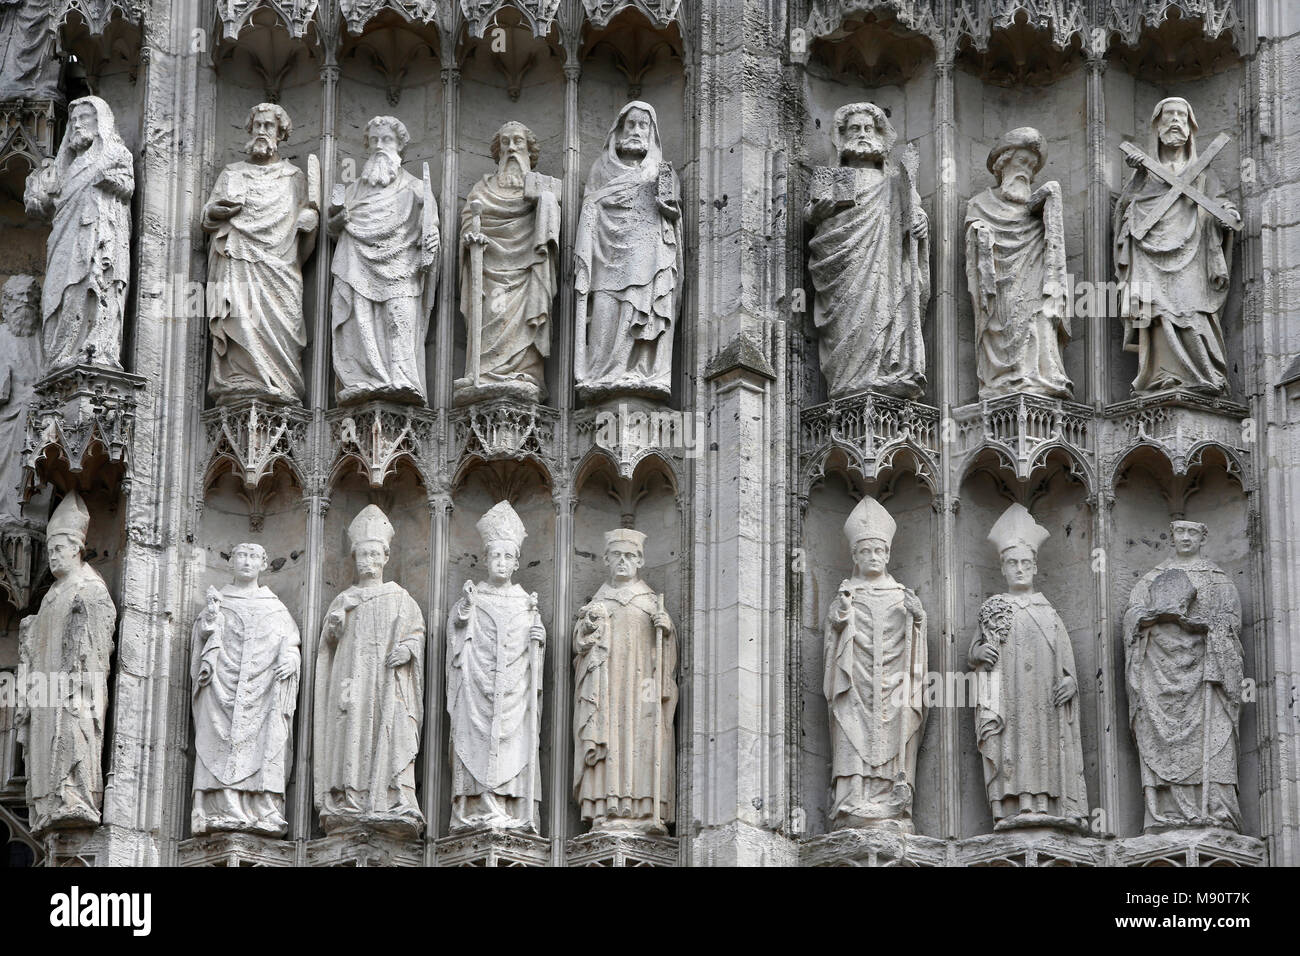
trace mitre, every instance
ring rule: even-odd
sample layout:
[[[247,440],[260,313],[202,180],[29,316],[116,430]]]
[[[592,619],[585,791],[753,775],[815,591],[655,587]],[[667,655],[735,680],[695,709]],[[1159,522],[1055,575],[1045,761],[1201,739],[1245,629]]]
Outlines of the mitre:
[[[605,541],[606,547],[616,543],[627,543],[633,545],[639,550],[643,550],[646,534],[632,529],[624,529],[620,528],[605,533]]]
[[[507,541],[513,544],[517,553],[527,533],[525,527],[516,512],[506,500],[496,504],[477,521],[476,527],[485,548],[495,541]]]
[[[994,544],[999,554],[1014,546],[1022,545],[1028,548],[1036,555],[1040,546],[1051,534],[1048,530],[1035,522],[1030,513],[1024,506],[1018,503],[1012,503],[993,526],[988,535],[988,540]]]
[[[89,512],[79,495],[73,490],[62,499],[49,520],[46,529],[46,537],[48,541],[60,535],[64,535],[73,539],[78,547],[84,546],[89,522]]]
[[[884,508],[873,498],[869,496],[863,498],[853,510],[846,521],[843,530],[851,548],[863,539],[879,539],[891,545],[896,529],[896,522]]]
[[[376,541],[388,548],[394,535],[394,528],[383,512],[375,504],[369,504],[355,517],[347,532],[352,550],[364,542]]]

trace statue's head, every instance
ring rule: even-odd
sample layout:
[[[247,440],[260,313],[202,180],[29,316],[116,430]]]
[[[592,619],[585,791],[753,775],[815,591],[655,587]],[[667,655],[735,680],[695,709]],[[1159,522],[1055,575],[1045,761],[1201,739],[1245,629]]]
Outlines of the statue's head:
[[[834,115],[831,133],[832,140],[841,165],[859,165],[863,163],[883,163],[892,150],[897,138],[897,134],[884,110],[872,103],[860,102],[845,105],[839,108]]]
[[[70,147],[74,152],[81,152],[90,147],[99,135],[99,117],[95,105],[85,100],[80,100],[71,109],[68,122],[67,136]]]
[[[1005,133],[989,153],[987,167],[997,180],[1000,194],[1008,201],[1022,204],[1028,202],[1032,191],[1032,182],[1045,163],[1046,155],[1046,146],[1042,135],[1033,127],[1021,127]]]
[[[241,543],[232,550],[229,561],[230,568],[235,581],[243,584],[257,583],[260,573],[268,568],[268,559],[265,550],[259,543]]]
[[[14,275],[7,280],[0,295],[0,317],[13,335],[26,338],[34,334],[40,324],[40,303],[41,285],[34,277],[29,275]]]
[[[527,534],[521,520],[508,501],[501,501],[488,510],[476,524],[484,547],[485,560],[491,580],[498,585],[508,583],[519,566],[520,547]]]
[[[390,545],[395,530],[384,513],[375,504],[369,504],[359,513],[348,528],[348,535],[358,578],[380,578],[390,556]]]
[[[1208,527],[1203,523],[1179,519],[1170,522],[1170,533],[1176,554],[1182,557],[1192,557],[1198,555],[1203,544],[1208,538]]]
[[[1042,544],[1050,535],[1047,529],[1038,524],[1024,506],[1014,502],[1004,512],[990,530],[988,539],[997,549],[1001,569],[1008,587],[1012,591],[1030,591],[1037,571],[1036,556]]]
[[[874,577],[887,572],[891,548],[890,543],[881,538],[874,537],[862,539],[855,544],[853,550],[853,559],[856,571],[862,576]]]
[[[1151,117],[1151,123],[1160,146],[1171,149],[1179,149],[1187,145],[1198,128],[1195,117],[1189,102],[1181,97],[1168,97],[1156,104]]]
[[[868,495],[857,504],[846,520],[843,529],[851,550],[856,574],[861,577],[875,578],[887,572],[892,541],[896,531],[896,522],[884,507],[874,498]]]
[[[249,112],[245,127],[246,131],[251,137],[245,145],[245,150],[249,157],[256,163],[262,164],[271,162],[278,158],[279,144],[287,140],[292,132],[292,122],[287,112],[277,104],[262,103],[253,107]]]
[[[65,577],[81,565],[89,521],[89,512],[79,495],[74,490],[64,497],[51,515],[46,528],[47,557],[50,570],[56,579]]]
[[[625,583],[636,580],[640,570],[644,563],[644,533],[628,529],[617,529],[606,533],[604,560],[610,574],[611,581],[615,583]]]
[[[403,123],[394,116],[376,116],[368,122],[365,132],[365,147],[369,155],[361,174],[362,180],[371,185],[386,186],[397,177],[401,166],[401,156],[410,140],[409,132]]]
[[[512,580],[513,575],[519,567],[519,547],[515,542],[508,540],[496,540],[487,543],[485,547],[485,559],[490,578],[494,583],[501,584],[507,583]]]
[[[635,105],[625,109],[619,128],[616,143],[616,149],[619,157],[626,162],[638,162],[645,158],[650,148],[654,122],[649,111]]]
[[[501,126],[492,140],[490,148],[492,158],[498,165],[498,182],[503,186],[523,188],[525,174],[534,168],[540,154],[540,146],[534,133],[521,122],[509,121]]]
[[[1000,556],[1001,569],[1008,588],[1013,591],[1031,589],[1037,572],[1036,552],[1025,544],[1017,544],[1004,550]]]

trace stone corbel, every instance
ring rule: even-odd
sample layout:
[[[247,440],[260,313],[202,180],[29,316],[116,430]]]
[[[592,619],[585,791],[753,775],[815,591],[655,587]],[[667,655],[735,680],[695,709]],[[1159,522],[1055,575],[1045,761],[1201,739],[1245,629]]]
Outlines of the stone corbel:
[[[305,463],[311,414],[300,407],[268,404],[257,400],[245,401],[209,410],[203,414],[206,449],[203,487],[207,488],[221,472],[228,469],[237,476],[246,495],[255,495],[265,479],[272,475],[278,463],[283,463],[304,488],[307,484]],[[250,498],[250,508],[256,502]]]
[[[24,519],[6,519],[0,526],[0,587],[7,596],[10,604],[20,612],[27,610],[31,600],[33,585],[40,575],[40,556],[43,550],[44,530]]]
[[[406,459],[416,468],[427,488],[437,479],[437,470],[435,450],[436,414],[427,410],[372,402],[364,405],[333,410],[328,416],[331,448],[331,482],[351,466],[365,475],[371,488],[380,489],[388,477],[395,473],[400,460]]]
[[[26,161],[30,169],[38,168],[44,160],[53,157],[55,149],[54,134],[58,119],[58,105],[54,99],[36,100],[14,99],[0,101],[0,170],[6,169],[13,159],[20,158]]]
[[[234,42],[259,10],[268,10],[280,21],[293,39],[301,40],[306,38],[310,26],[316,17],[320,0],[216,0],[216,15],[223,39]]]
[[[437,865],[455,867],[544,867],[550,865],[551,844],[549,839],[531,833],[491,829],[485,829],[453,834],[436,841]]]
[[[545,406],[525,405],[503,400],[481,403],[456,410],[452,416],[452,438],[451,461],[463,464],[466,458],[471,456],[487,460],[535,458],[545,464],[549,473],[553,473],[556,458],[555,437],[558,414]]]
[[[62,51],[74,56],[86,73],[87,84],[93,93],[98,93],[100,79],[111,69],[115,60],[125,63],[133,81],[145,56],[146,46],[143,40],[147,22],[148,4],[143,0],[55,0],[55,27]]]
[[[930,406],[874,392],[869,391],[806,409],[802,414],[800,458],[804,465],[806,488],[823,475],[829,454],[838,450],[845,458],[850,469],[860,474],[863,481],[873,482],[895,465],[897,456],[904,451],[911,458],[912,470],[933,492],[937,492],[940,430],[938,410]]]
[[[434,24],[439,18],[440,0],[338,0],[339,11],[349,33],[355,36],[360,36],[368,23],[381,13],[387,11],[393,11],[409,23],[420,24]]]
[[[661,29],[667,28],[676,18],[681,0],[582,0],[588,22],[598,29],[606,28],[613,18],[627,9],[634,9],[642,13],[652,24]]]
[[[679,865],[679,851],[677,838],[630,833],[625,834],[595,832],[584,834],[569,840],[567,844],[566,863],[572,867],[675,867]]]
[[[560,5],[560,0],[460,0],[460,6],[468,27],[469,35],[474,38],[483,38],[489,26],[496,26],[496,15],[507,6],[517,9],[535,37],[540,38],[548,35]]]

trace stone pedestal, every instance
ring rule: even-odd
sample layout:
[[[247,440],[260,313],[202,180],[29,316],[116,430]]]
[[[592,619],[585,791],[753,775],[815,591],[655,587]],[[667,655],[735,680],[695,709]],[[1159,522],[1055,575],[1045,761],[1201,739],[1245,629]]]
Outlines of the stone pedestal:
[[[294,843],[283,840],[272,839],[244,833],[214,833],[191,838],[180,843],[178,850],[178,864],[182,866],[236,867],[293,866],[296,848]]]
[[[595,832],[582,835],[568,840],[566,854],[567,864],[572,867],[674,867],[679,865],[679,855],[678,844],[675,838],[626,833]]]
[[[306,848],[306,865],[316,867],[361,867],[394,866],[417,867],[424,864],[424,842],[419,839],[401,839],[390,835],[368,830],[357,829],[341,831],[308,842]]]
[[[482,829],[462,832],[438,840],[436,844],[437,866],[466,867],[544,867],[550,865],[551,840],[537,835],[516,831],[494,829]]]

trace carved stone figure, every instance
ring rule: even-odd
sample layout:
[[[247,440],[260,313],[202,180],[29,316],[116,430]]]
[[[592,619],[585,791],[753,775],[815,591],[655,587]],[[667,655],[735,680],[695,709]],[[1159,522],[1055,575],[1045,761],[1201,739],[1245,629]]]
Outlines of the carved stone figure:
[[[301,663],[299,629],[287,608],[268,587],[259,586],[258,575],[267,568],[267,554],[260,544],[246,543],[235,546],[229,558],[234,580],[220,590],[209,588],[206,605],[193,625],[191,665],[196,754],[191,825],[194,835],[214,831],[242,831],[281,837],[287,830],[284,808],[286,782],[292,762],[292,731]]]
[[[203,210],[202,227],[212,235],[209,256],[207,300],[213,351],[208,389],[214,400],[223,405],[247,397],[282,403],[299,403],[306,393],[300,357],[307,341],[303,313],[302,264],[314,248],[319,218],[319,172],[314,155],[309,158],[310,177],[279,155],[279,144],[287,140],[293,127],[289,116],[279,105],[264,103],[250,109],[245,129],[251,137],[245,146],[249,159],[224,167]]]
[[[58,96],[59,61],[55,54],[55,34],[50,25],[53,8],[49,0],[0,0],[0,99],[27,98],[52,98]]]
[[[835,112],[831,133],[840,166],[816,169],[805,217],[816,233],[810,243],[809,269],[816,294],[813,308],[822,370],[831,399],[870,388],[902,398],[919,398],[925,385],[925,356],[921,327],[930,296],[928,236],[928,220],[915,188],[916,152],[909,147],[898,169],[889,160],[897,135],[883,109],[866,102],[845,105]]]
[[[542,791],[538,755],[545,632],[538,609],[536,593],[528,593],[512,581],[526,530],[509,502],[499,502],[476,524],[484,546],[488,580],[477,584],[466,580],[463,594],[450,613],[447,630],[447,706],[450,717],[452,776],[452,830],[485,827],[537,831]]]
[[[401,168],[401,154],[411,138],[404,124],[392,116],[375,116],[366,126],[365,142],[369,155],[358,179],[347,187],[336,187],[328,211],[327,229],[338,238],[332,269],[334,280],[331,302],[334,371],[339,383],[338,400],[340,404],[374,398],[425,403],[425,338],[437,288],[439,237],[438,212],[426,163],[423,181]]]
[[[1238,732],[1243,684],[1242,615],[1238,590],[1226,572],[1199,554],[1209,530],[1199,522],[1176,520],[1169,526],[1176,554],[1144,575],[1133,589],[1124,617],[1125,669],[1131,727],[1139,752],[1145,808],[1144,831],[1151,832],[1190,826],[1213,826],[1240,831],[1242,822],[1238,796]]]
[[[550,315],[557,284],[560,218],[559,181],[533,172],[540,150],[535,135],[523,123],[506,122],[492,139],[491,154],[499,169],[481,179],[470,191],[460,222],[461,248],[460,301],[467,323],[466,375],[454,383],[454,402],[460,406],[482,399],[507,397],[528,403],[545,399],[544,360],[550,351]]]
[[[29,216],[53,223],[47,245],[47,264],[42,296],[44,353],[50,371],[81,363],[119,369],[122,327],[130,271],[131,201],[134,191],[133,158],[117,132],[111,107],[100,98],[89,95],[70,104],[68,129],[56,157],[28,176],[24,198]]]
[[[679,305],[682,264],[679,183],[671,165],[663,160],[657,115],[651,105],[635,100],[622,108],[588,177],[575,243],[575,286],[578,293],[575,330],[575,372],[578,394],[587,400],[618,394],[668,398],[671,391],[673,331]]]
[[[116,610],[101,575],[82,560],[90,513],[75,490],[62,499],[45,529],[50,570],[55,579],[36,614],[22,619],[19,672],[28,675],[29,686],[45,688],[43,700],[28,697],[18,708],[19,742],[23,745],[31,828],[36,834],[53,828],[98,826],[104,787],[101,759],[104,740],[109,664],[114,644]]]
[[[987,166],[998,183],[969,200],[966,216],[966,265],[968,286],[975,317],[979,397],[985,400],[1019,392],[1057,398],[1072,398],[1072,385],[1065,371],[1061,353],[1070,335],[1070,319],[1067,307],[1066,270],[1060,186],[1056,181],[1048,181],[1035,190],[1031,184],[1046,160],[1046,144],[1038,130],[1022,126],[1003,135],[988,155]]]
[[[1138,354],[1139,370],[1131,388],[1138,395],[1176,387],[1220,395],[1228,390],[1221,313],[1228,294],[1233,234],[1241,229],[1241,217],[1208,164],[1230,139],[1221,133],[1205,152],[1197,154],[1197,123],[1189,102],[1179,97],[1169,97],[1157,103],[1151,117],[1153,140],[1150,156],[1131,144],[1124,144],[1127,163],[1136,170],[1122,191],[1115,212],[1114,258],[1119,282],[1121,314],[1124,322],[1124,349]]]
[[[25,440],[28,407],[44,364],[40,337],[37,333],[40,325],[40,284],[30,275],[15,275],[4,283],[0,311],[0,446],[0,516],[20,517],[19,488],[22,478],[22,451]]]
[[[315,802],[324,831],[361,826],[403,835],[418,835],[424,820],[416,800],[415,764],[423,716],[424,623],[419,606],[399,584],[382,581],[394,530],[381,509],[367,504],[347,529],[357,573],[357,584],[338,594],[328,609],[320,638],[315,682],[314,763]]]
[[[969,651],[970,665],[978,671],[977,746],[982,755],[987,795],[997,830],[1041,826],[1086,830],[1088,818],[1086,785],[1084,780],[1078,697],[1078,678],[1071,641],[1063,621],[1045,597],[1033,589],[1038,549],[1050,532],[1037,524],[1021,504],[1012,504],[995,523],[988,536],[998,552],[1009,591],[989,598],[980,608],[978,629]]]
[[[854,559],[854,575],[842,582],[827,615],[824,632],[824,688],[830,721],[833,804],[831,812],[832,827],[884,827],[910,832],[916,762],[923,725],[922,698],[927,669],[926,614],[916,594],[894,580],[887,569],[896,522],[874,498],[864,497],[843,525]]]
[[[662,833],[674,818],[676,773],[673,722],[677,700],[677,646],[674,626],[663,605],[663,597],[638,578],[644,559],[644,533],[623,529],[606,533],[605,561],[611,577],[579,612],[573,636],[575,659],[574,733],[575,737],[574,791],[583,819],[591,822],[592,831],[617,830]]]

